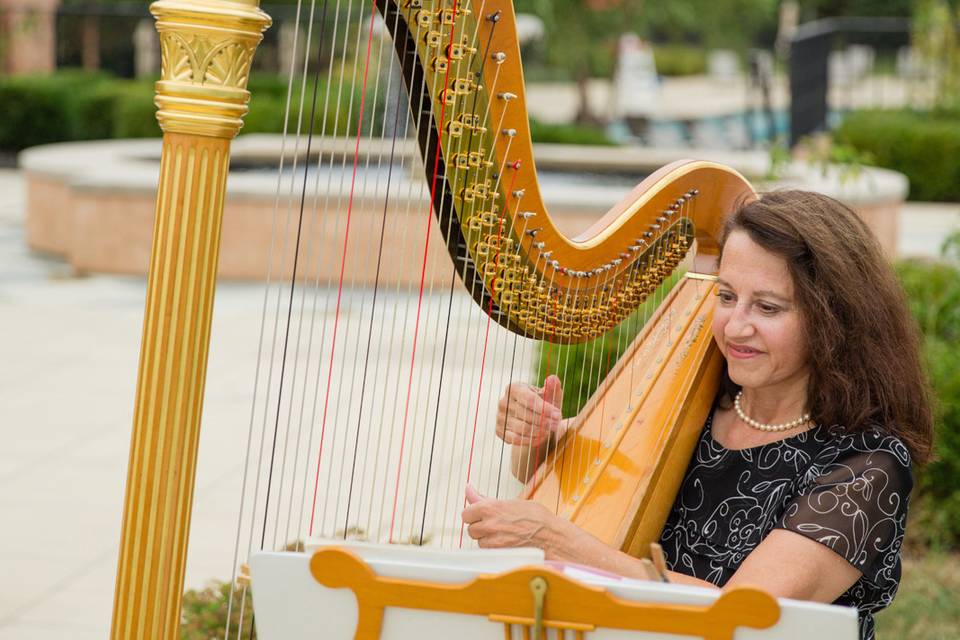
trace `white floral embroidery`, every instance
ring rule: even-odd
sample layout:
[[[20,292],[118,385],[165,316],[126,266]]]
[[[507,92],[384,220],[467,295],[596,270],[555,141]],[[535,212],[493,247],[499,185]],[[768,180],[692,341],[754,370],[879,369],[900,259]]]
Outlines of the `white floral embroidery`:
[[[707,420],[661,538],[671,568],[722,586],[757,545],[774,527],[791,530],[831,548],[864,574],[836,603],[858,607],[862,640],[874,638],[873,614],[888,605],[896,592],[900,577],[900,553],[912,480],[909,451],[900,440],[877,429],[849,435],[840,427],[821,427],[762,446],[741,450],[727,450],[712,439],[711,419]]]

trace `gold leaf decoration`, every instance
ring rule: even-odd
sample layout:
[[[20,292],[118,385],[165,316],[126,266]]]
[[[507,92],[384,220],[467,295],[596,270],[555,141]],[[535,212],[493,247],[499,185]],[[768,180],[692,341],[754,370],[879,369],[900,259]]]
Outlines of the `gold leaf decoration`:
[[[161,54],[162,66],[161,77],[165,79],[184,82],[191,82],[196,77],[195,72],[197,67],[192,42],[188,42],[183,36],[175,33],[166,32],[161,35]]]
[[[228,87],[245,88],[253,53],[253,48],[237,42],[225,42],[213,50],[208,58],[202,83]]]

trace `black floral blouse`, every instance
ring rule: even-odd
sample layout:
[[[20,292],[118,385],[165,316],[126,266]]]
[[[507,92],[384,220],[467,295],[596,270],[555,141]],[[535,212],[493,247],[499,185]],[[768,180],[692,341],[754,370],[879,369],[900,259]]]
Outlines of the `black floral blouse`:
[[[878,429],[851,435],[838,428],[818,427],[772,443],[741,450],[727,450],[712,438],[712,416],[706,423],[660,540],[671,569],[723,586],[747,556],[774,527],[793,531],[829,547],[862,573],[861,578],[834,603],[858,608],[861,639],[874,639],[874,613],[889,605],[897,590],[901,573],[900,554],[912,481],[910,454],[901,440]]]

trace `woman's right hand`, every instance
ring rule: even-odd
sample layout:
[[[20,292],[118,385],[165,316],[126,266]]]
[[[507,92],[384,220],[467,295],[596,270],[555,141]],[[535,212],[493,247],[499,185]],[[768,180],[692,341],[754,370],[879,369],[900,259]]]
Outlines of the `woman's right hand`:
[[[552,435],[561,436],[562,414],[561,410],[563,393],[560,379],[555,375],[550,375],[546,379],[542,390],[524,383],[514,383],[509,385],[499,402],[496,429],[497,436],[508,444],[524,446],[540,446]]]

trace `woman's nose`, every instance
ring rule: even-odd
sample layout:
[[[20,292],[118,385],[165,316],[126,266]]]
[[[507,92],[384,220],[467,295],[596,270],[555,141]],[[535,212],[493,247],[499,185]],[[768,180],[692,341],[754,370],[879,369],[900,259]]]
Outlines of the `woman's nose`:
[[[755,330],[746,305],[741,304],[737,304],[731,311],[727,322],[725,326],[725,333],[728,338],[740,338],[752,335]]]

